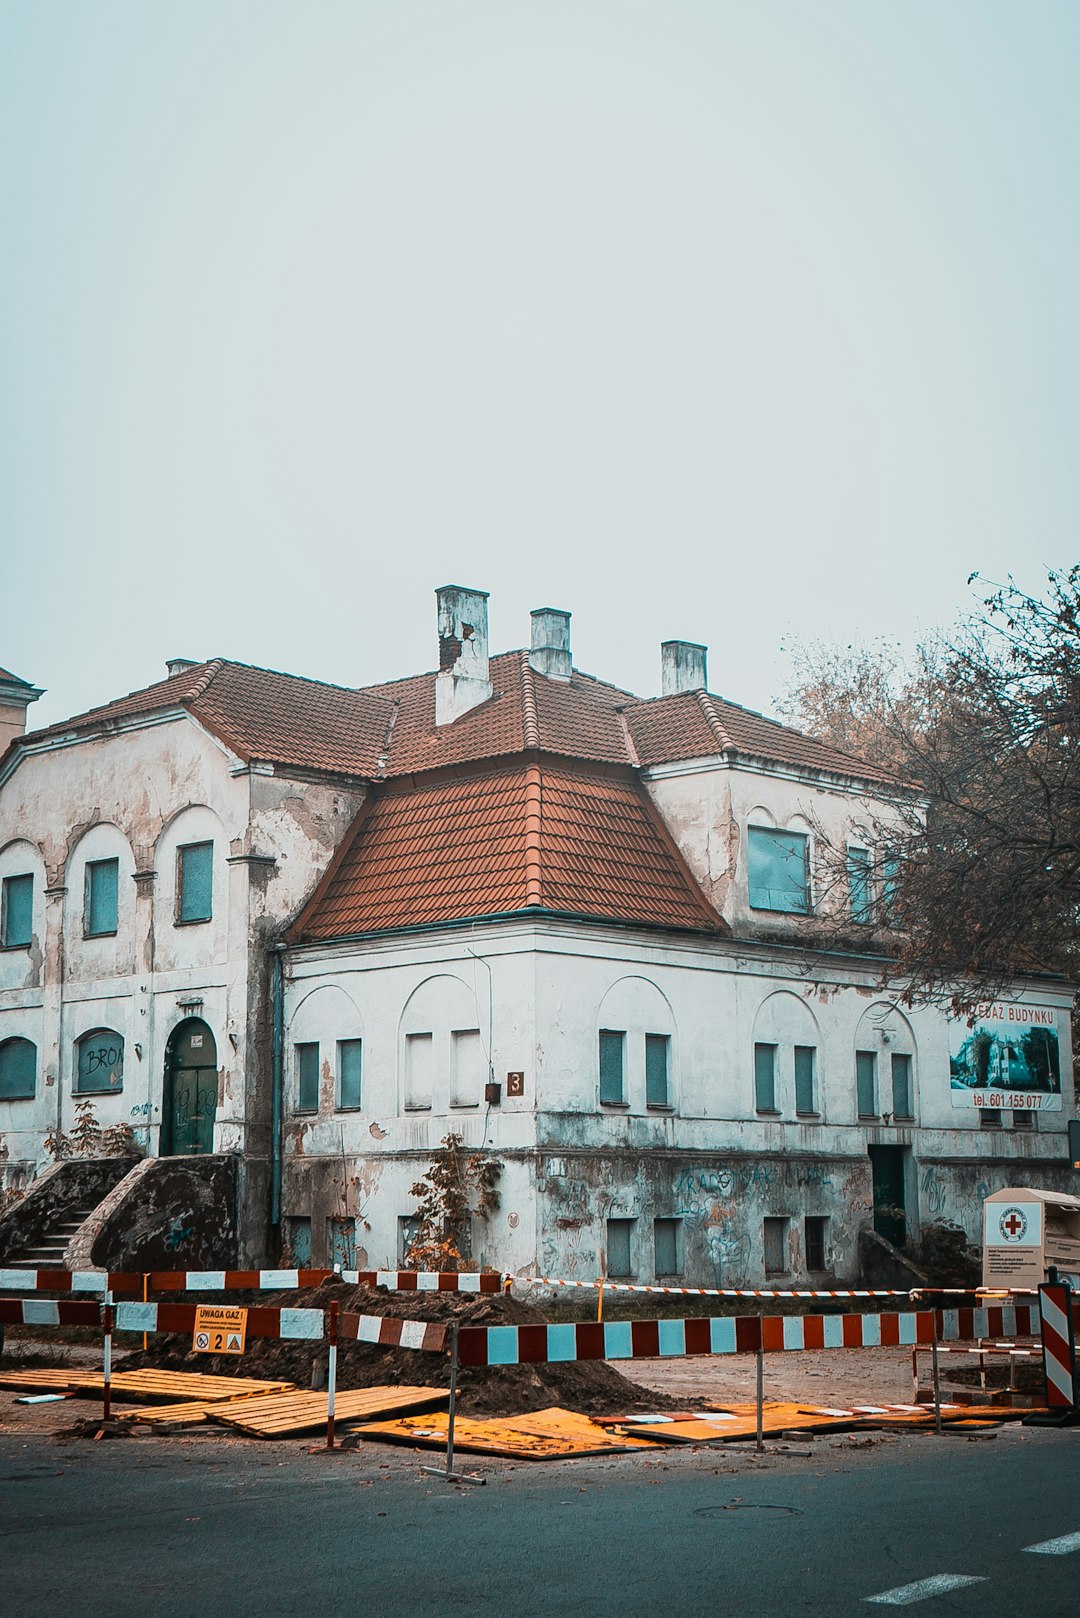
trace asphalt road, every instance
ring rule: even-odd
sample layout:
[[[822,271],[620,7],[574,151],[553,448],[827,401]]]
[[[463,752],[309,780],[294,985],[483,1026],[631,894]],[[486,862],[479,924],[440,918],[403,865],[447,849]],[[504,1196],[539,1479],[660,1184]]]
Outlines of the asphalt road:
[[[335,1618],[339,1614],[400,1618],[458,1614],[616,1618],[871,1614],[901,1606],[930,1618],[949,1613],[977,1618],[1078,1618],[1080,1606],[1080,1433],[1011,1429],[993,1439],[912,1437],[862,1450],[817,1440],[810,1454],[737,1458],[716,1450],[588,1462],[497,1464],[462,1458],[489,1479],[486,1488],[452,1487],[419,1473],[415,1455],[372,1446],[333,1457],[267,1444],[176,1444],[154,1439],[61,1445],[45,1437],[0,1439],[0,1613],[5,1618],[146,1618]],[[1029,1547],[1072,1535],[1048,1554]]]

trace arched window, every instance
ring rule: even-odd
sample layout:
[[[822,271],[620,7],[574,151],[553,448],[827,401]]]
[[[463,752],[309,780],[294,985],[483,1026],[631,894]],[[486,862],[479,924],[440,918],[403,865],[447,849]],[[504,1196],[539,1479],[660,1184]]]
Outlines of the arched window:
[[[0,1100],[33,1099],[36,1087],[37,1048],[30,1040],[16,1037],[7,1040],[0,1044]]]
[[[76,1093],[116,1093],[123,1087],[124,1041],[122,1036],[113,1030],[97,1029],[83,1036],[77,1043],[77,1063],[74,1089]]]

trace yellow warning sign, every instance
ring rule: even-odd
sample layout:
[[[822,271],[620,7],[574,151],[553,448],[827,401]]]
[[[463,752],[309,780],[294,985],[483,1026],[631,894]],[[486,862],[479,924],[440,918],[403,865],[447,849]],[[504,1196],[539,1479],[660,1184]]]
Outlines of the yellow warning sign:
[[[245,1349],[247,1309],[212,1306],[197,1306],[194,1326],[193,1349],[200,1352],[243,1355]]]

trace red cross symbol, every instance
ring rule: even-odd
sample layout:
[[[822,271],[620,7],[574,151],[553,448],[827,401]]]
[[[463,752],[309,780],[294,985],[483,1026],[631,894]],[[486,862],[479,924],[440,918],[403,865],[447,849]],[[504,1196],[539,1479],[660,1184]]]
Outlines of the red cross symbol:
[[[1017,1237],[1023,1231],[1024,1223],[1016,1213],[1011,1213],[1003,1223],[1003,1228],[1007,1235],[1013,1237]]]

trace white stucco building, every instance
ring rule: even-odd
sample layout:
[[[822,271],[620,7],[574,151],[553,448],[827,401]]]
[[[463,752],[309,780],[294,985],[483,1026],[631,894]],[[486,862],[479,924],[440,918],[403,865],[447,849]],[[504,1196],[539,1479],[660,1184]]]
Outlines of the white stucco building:
[[[0,764],[0,874],[16,929],[0,955],[0,1133],[9,1171],[40,1161],[47,1129],[69,1126],[76,1093],[93,1092],[103,1121],[130,1120],[150,1151],[239,1153],[245,1253],[392,1267],[400,1258],[414,1200],[409,1190],[448,1131],[504,1163],[499,1214],[473,1232],[473,1257],[509,1269],[576,1279],[604,1275],[717,1284],[854,1275],[860,1225],[889,1232],[944,1216],[976,1235],[982,1196],[1008,1183],[1055,1185],[1065,1166],[1071,992],[1058,980],[1027,981],[987,1016],[980,1051],[1012,1017],[1018,1030],[1008,1061],[964,1055],[967,1036],[935,1008],[905,1013],[883,984],[886,896],[869,887],[854,828],[907,789],[834,750],[706,692],[704,648],[665,642],[662,696],[643,700],[572,668],[568,613],[534,612],[529,649],[489,656],[485,595],[448,586],[439,593],[439,671],[354,692],[222,661],[176,667],[167,681],[80,719],[14,740]],[[814,845],[821,829],[850,851],[845,892],[826,892]],[[825,942],[822,913],[847,914],[843,946]]]

